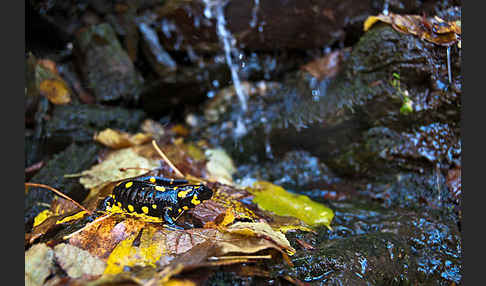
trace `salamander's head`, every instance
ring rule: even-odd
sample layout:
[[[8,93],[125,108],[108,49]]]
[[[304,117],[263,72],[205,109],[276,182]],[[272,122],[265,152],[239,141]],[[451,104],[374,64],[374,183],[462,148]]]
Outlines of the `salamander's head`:
[[[195,194],[198,196],[199,200],[203,201],[208,200],[212,197],[213,193],[213,191],[208,187],[204,185],[200,185],[198,189],[197,188]]]

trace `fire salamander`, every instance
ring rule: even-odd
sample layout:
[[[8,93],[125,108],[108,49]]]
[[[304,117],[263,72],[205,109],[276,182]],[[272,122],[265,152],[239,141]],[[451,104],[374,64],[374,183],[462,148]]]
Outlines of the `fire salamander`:
[[[162,177],[149,176],[130,180],[123,181],[114,188],[112,194],[103,201],[104,207],[109,207],[116,206],[130,213],[137,213],[155,217],[160,217],[168,224],[174,227],[176,221],[180,216],[185,211],[196,206],[202,202],[211,198],[213,193],[211,189],[206,186],[201,184],[195,185],[190,185],[187,180],[181,179],[182,180],[169,179]]]

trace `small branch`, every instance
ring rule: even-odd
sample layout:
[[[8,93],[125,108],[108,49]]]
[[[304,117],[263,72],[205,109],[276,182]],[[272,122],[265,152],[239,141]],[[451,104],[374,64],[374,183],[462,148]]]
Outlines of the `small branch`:
[[[185,177],[172,163],[161,150],[158,146],[155,140],[152,140],[152,144],[159,154],[163,159],[174,171],[179,177],[183,178]]]
[[[26,182],[25,185],[27,187],[38,187],[50,190],[52,191],[63,198],[71,202],[86,212],[91,215],[93,213],[66,195],[54,188],[47,185],[35,183]]]
[[[44,164],[44,162],[42,161],[39,162],[34,164],[26,168],[25,169],[25,173],[28,173],[36,171],[40,169]]]
[[[213,257],[215,256],[208,257],[208,260],[213,261],[225,260],[240,259],[270,259],[273,257],[270,255],[258,255],[254,256],[227,256]]]

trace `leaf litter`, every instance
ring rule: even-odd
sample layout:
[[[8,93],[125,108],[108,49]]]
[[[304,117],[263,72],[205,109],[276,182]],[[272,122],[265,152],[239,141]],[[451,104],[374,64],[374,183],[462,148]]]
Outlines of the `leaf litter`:
[[[147,143],[110,151],[103,161],[81,173],[80,183],[86,188],[91,190],[89,198],[83,204],[94,212],[91,216],[85,211],[58,213],[52,212],[26,236],[26,246],[40,240],[48,242],[35,244],[30,248],[43,247],[45,253],[56,253],[50,259],[58,264],[74,281],[90,281],[96,285],[97,281],[107,283],[128,280],[136,284],[155,285],[162,283],[176,283],[178,274],[198,268],[236,264],[280,257],[290,264],[288,256],[294,254],[295,250],[284,234],[289,231],[312,231],[313,226],[323,224],[329,227],[334,213],[328,208],[301,196],[290,194],[280,187],[267,182],[259,182],[251,188],[241,188],[233,184],[231,179],[235,168],[229,156],[222,149],[211,149],[203,144],[185,143],[179,139],[168,143],[155,152],[153,146]],[[161,219],[120,211],[105,212],[97,209],[98,202],[104,198],[118,181],[148,174],[170,176],[172,172],[160,166],[167,165],[160,159],[159,152],[164,152],[176,168],[181,170],[189,181],[202,182],[215,191],[213,198],[186,212],[177,222],[186,229],[174,229],[166,227]],[[52,239],[47,234],[79,223],[84,223],[62,237],[62,241]],[[309,206],[318,213],[309,219]],[[287,206],[289,199],[297,206]],[[26,270],[26,280],[33,270]],[[267,207],[273,203],[277,208]],[[85,265],[89,260],[91,267]],[[183,283],[192,283],[189,279]],[[42,275],[38,280],[48,276]]]

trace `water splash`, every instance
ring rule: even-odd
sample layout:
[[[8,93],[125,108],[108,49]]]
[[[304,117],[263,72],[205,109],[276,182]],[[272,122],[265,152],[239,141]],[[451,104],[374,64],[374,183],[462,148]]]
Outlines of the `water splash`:
[[[252,9],[252,20],[250,22],[250,27],[254,28],[256,26],[257,22],[257,15],[259,8],[259,0],[254,0],[254,5]]]
[[[246,112],[248,108],[247,105],[247,95],[241,84],[238,72],[239,72],[239,67],[234,63],[233,58],[234,54],[238,58],[242,58],[243,54],[236,48],[236,41],[230,32],[226,28],[226,21],[224,15],[224,8],[228,2],[227,0],[204,0],[205,5],[204,14],[207,19],[216,19],[216,31],[224,51],[226,62],[230,70],[235,91],[241,104],[242,111]]]

